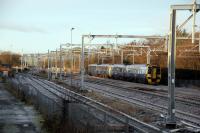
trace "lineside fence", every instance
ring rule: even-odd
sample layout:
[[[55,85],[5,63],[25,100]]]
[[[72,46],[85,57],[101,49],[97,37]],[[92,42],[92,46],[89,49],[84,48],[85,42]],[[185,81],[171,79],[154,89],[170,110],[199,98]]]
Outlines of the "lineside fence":
[[[159,132],[163,132],[158,128],[140,121],[132,117],[103,104],[74,92],[67,89],[52,82],[42,79],[38,79],[34,77],[21,75],[17,75],[16,78],[11,79],[10,82],[15,90],[20,94],[23,94],[24,98],[29,100],[44,114],[49,116],[47,117],[52,117],[56,115],[63,119],[66,119],[71,122],[75,124],[77,128],[81,129],[85,128],[87,129],[83,131],[92,132],[124,132],[128,133],[137,132],[142,132],[146,133],[155,132],[153,133]]]

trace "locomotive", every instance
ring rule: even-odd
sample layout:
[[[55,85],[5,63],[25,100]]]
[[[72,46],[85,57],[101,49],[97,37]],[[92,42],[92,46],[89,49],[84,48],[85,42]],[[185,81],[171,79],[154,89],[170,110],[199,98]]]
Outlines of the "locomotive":
[[[99,64],[90,64],[88,67],[88,74],[91,76],[101,77],[106,78],[110,78],[114,79],[125,80],[133,82],[143,83],[152,84],[154,85],[159,84],[159,83],[161,79],[161,70],[159,66],[150,65],[148,64],[143,64],[125,65],[117,64],[113,65],[105,64],[97,65]]]

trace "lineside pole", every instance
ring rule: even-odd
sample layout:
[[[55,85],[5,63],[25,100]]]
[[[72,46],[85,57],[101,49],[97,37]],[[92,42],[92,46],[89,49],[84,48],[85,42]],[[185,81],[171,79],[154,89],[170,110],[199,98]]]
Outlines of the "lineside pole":
[[[62,80],[62,73],[61,75],[62,71],[62,45],[60,43],[60,80]]]
[[[192,11],[193,15],[193,20],[192,24],[193,22],[192,27],[192,42],[194,45],[195,41],[195,28],[196,24],[195,26],[196,16],[196,0],[194,0],[193,3],[193,7]]]
[[[164,50],[166,53],[168,49],[169,35],[166,35],[166,38]]]
[[[166,126],[170,128],[174,128],[176,127],[175,112],[175,97],[174,93],[175,87],[175,72],[176,54],[176,10],[172,9],[171,8],[170,21],[170,39],[168,49],[168,89],[169,94],[168,111],[168,116]]]
[[[199,54],[200,52],[200,39],[199,41]],[[199,34],[199,39],[200,37],[200,32]]]
[[[50,51],[49,55],[50,59],[50,80],[52,80],[53,70],[53,51]]]
[[[74,58],[73,60],[73,54],[72,41],[72,32],[75,28],[72,27],[70,31],[71,31],[71,45],[70,43],[71,47],[71,59],[70,63],[71,67],[70,65],[71,73],[70,77],[71,81],[71,86],[72,86],[73,72],[73,62]]]
[[[115,64],[115,51],[112,47],[112,64]]]
[[[22,69],[23,65],[22,67],[23,63],[23,54],[22,52],[21,59],[21,73],[22,71],[23,67]]]
[[[84,86],[84,70],[85,72],[84,67],[84,36],[82,36],[82,47],[81,51],[82,49],[81,54],[81,86],[80,90],[84,90],[85,89]]]
[[[49,53],[49,49],[48,51],[48,80],[50,80],[50,60]]]
[[[123,56],[124,52],[123,54],[123,50],[121,50],[121,64],[123,64],[124,57]]]
[[[152,49],[148,48],[147,53],[147,64],[150,64],[151,54],[150,56],[151,50]]]
[[[72,85],[73,73],[73,52],[71,48],[71,62],[70,60],[71,67],[70,65],[71,69],[70,67],[71,70],[70,81],[71,87]]]
[[[174,128],[176,127],[175,112],[175,77],[176,59],[176,11],[179,10],[192,10],[193,12],[193,17],[192,34],[192,43],[194,42],[195,38],[195,21],[196,11],[200,9],[200,5],[195,3],[197,2],[194,0],[194,3],[189,5],[173,5],[171,6],[170,23],[170,32],[169,37],[168,54],[168,89],[169,95],[168,93],[169,98],[168,113],[167,121],[166,126],[170,128]]]
[[[57,48],[56,50],[55,61],[56,73],[56,79],[57,77]]]
[[[99,60],[100,56],[99,54],[100,54],[97,50],[98,56],[97,55],[98,60],[97,58],[98,62],[97,64],[99,64]]]

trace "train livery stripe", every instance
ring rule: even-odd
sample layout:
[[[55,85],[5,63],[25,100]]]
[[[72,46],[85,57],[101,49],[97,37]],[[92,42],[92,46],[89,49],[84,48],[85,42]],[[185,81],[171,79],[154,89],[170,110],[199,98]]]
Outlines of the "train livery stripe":
[[[153,68],[153,74],[152,78],[155,79],[156,79],[156,68]]]
[[[146,77],[148,84],[152,84],[151,75],[152,74],[147,74]]]

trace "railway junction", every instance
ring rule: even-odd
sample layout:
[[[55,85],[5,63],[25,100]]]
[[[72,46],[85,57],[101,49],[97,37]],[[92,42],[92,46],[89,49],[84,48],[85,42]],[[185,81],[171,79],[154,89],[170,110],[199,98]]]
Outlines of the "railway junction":
[[[43,132],[41,126],[36,119],[40,114],[35,113],[38,111],[48,120],[40,120],[48,127],[47,132],[54,129],[54,132],[88,132],[109,133],[114,132],[125,133],[182,133],[199,133],[200,131],[200,66],[200,38],[197,37],[200,33],[195,31],[196,23],[196,16],[200,9],[200,5],[194,0],[192,4],[172,5],[170,9],[170,33],[164,36],[122,35],[85,34],[81,36],[82,44],[73,44],[71,39],[71,43],[60,44],[58,48],[54,50],[50,50],[46,53],[30,54],[21,54],[20,67],[13,68],[4,66],[0,68],[0,75],[2,83],[0,83],[0,108],[5,110],[0,111],[2,121],[4,122],[2,127],[0,123],[0,132],[6,132],[5,129],[10,127],[11,132],[22,132]],[[191,15],[182,23],[177,26],[176,20],[178,11],[190,11]],[[181,30],[192,18],[192,31],[191,35],[185,36],[181,36]],[[36,111],[19,102],[7,92],[5,88],[18,98],[35,107]],[[92,43],[96,39],[114,39],[115,43],[98,44]],[[136,39],[137,41],[125,44],[118,43],[118,39]],[[4,103],[8,101],[9,105],[5,106]],[[16,113],[16,117],[11,116]],[[74,29],[72,27],[71,34]],[[9,119],[5,119],[4,115]]]

